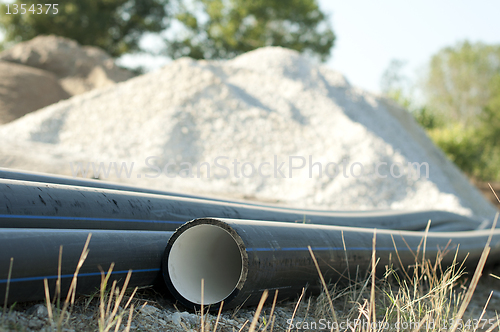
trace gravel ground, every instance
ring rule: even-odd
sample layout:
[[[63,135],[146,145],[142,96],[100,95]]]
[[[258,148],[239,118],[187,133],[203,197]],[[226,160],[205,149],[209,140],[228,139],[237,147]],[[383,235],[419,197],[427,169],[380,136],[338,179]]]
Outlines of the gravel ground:
[[[201,324],[200,313],[187,310],[181,306],[176,305],[175,300],[152,289],[142,289],[134,297],[133,303],[135,307],[130,327],[131,331],[171,331],[175,332],[196,331],[201,331]],[[278,303],[274,309],[273,320],[269,320],[269,315],[272,309],[271,303],[263,307],[257,326],[260,332],[266,324],[272,322],[273,331],[287,331],[290,326],[289,322],[293,317],[294,327],[291,331],[323,330],[319,324],[320,319],[331,320],[329,308],[322,296],[305,296],[301,301],[294,316],[297,300]],[[14,305],[6,314],[0,314],[0,331],[53,331],[57,329],[50,324],[49,314],[45,302],[33,302]],[[464,322],[468,319],[479,319],[489,296],[493,291],[487,309],[481,318],[496,320],[500,306],[500,281],[490,275],[500,275],[500,267],[485,269],[472,299],[464,316]],[[62,331],[99,331],[99,298],[80,297],[72,308],[68,323],[63,326]],[[217,331],[247,331],[252,321],[256,310],[255,306],[225,311],[221,314],[217,323]],[[333,301],[339,322],[346,321],[353,304],[341,297]],[[217,320],[217,311],[205,315],[205,331],[213,331],[214,325]],[[462,277],[455,287],[456,292],[465,291],[467,282],[471,277],[471,273]],[[303,325],[298,327],[297,322],[313,322],[317,323],[316,328],[308,329]],[[124,315],[120,331],[126,328],[129,311],[127,310]],[[486,331],[491,325],[488,321],[479,331]],[[380,309],[385,307],[381,304],[384,298],[376,298]],[[377,296],[384,296],[381,291]],[[465,328],[461,330],[473,330]]]

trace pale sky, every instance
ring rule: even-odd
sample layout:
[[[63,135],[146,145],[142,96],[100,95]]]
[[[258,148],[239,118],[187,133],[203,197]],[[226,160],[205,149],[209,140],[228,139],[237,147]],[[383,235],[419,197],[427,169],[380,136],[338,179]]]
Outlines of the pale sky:
[[[415,80],[424,69],[431,56],[443,47],[452,45],[465,39],[500,45],[500,1],[489,0],[433,0],[406,1],[402,0],[319,0],[321,8],[331,15],[331,20],[334,31],[338,36],[330,59],[327,64],[345,75],[352,84],[378,93],[380,87],[380,79],[392,58],[407,61],[407,75]]]
[[[500,44],[500,1],[490,0],[433,0],[406,1],[402,0],[319,0],[321,9],[330,15],[330,20],[337,38],[331,57],[327,65],[345,75],[351,84],[375,92],[380,92],[380,78],[392,59],[404,60],[407,64],[404,72],[414,83],[419,78],[431,56],[444,47],[453,45],[460,41],[467,39],[473,42],[479,41],[492,44]],[[147,64],[151,68],[164,65],[168,60],[148,57]],[[123,59],[123,63],[138,63],[130,58]],[[154,44],[154,39],[150,37],[150,42],[144,44]]]

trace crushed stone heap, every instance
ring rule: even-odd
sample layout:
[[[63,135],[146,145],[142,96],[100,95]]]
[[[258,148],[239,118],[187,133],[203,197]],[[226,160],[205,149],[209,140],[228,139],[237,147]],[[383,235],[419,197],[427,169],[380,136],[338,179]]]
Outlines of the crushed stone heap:
[[[122,173],[120,179],[112,170],[107,179],[168,190],[276,202],[290,206],[339,210],[399,209],[440,209],[492,220],[495,210],[431,142],[409,113],[386,100],[350,85],[342,75],[324,66],[316,65],[297,52],[277,47],[267,47],[250,52],[228,61],[197,61],[186,58],[177,60],[160,70],[105,88],[98,89],[52,105],[0,127],[0,166],[72,175],[70,162],[119,163],[135,164],[128,178]],[[423,166],[420,177],[408,176],[407,163],[428,163],[428,179]],[[377,163],[388,163],[378,169],[385,178],[371,175],[359,176],[361,165],[366,173],[374,173]],[[404,164],[402,177],[397,166],[392,177],[389,166],[395,163]],[[289,173],[290,156],[295,167],[305,163],[304,168]],[[146,176],[157,175],[154,165],[169,172],[152,179]],[[187,163],[193,165],[193,178],[186,178]],[[328,162],[339,164],[337,173],[332,163],[326,174]]]

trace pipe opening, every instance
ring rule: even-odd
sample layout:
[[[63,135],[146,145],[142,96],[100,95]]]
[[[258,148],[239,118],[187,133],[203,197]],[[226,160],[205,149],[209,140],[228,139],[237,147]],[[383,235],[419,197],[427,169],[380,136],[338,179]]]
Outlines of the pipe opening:
[[[201,279],[204,279],[204,298],[203,303],[208,305],[217,303],[223,300],[231,294],[238,284],[242,271],[242,260],[240,251],[233,237],[225,229],[212,225],[196,225],[185,230],[173,243],[168,257],[168,271],[172,284],[181,296],[193,303],[201,304]]]

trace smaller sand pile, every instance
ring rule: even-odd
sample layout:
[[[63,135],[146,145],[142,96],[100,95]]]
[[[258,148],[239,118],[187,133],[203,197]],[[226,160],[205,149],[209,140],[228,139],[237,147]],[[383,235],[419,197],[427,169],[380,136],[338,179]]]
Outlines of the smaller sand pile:
[[[60,100],[69,98],[70,96],[60,85],[56,76],[49,72],[42,70],[17,64],[0,61],[0,124],[12,121],[28,113],[36,110],[40,108],[54,103]]]
[[[112,58],[105,52],[99,48],[90,46],[82,46],[73,40],[57,36],[49,35],[51,36],[39,36],[27,42],[17,44],[10,49],[0,53],[0,61],[16,62],[20,64],[45,70],[55,74],[59,79],[61,84],[66,91],[72,95],[79,94],[93,89],[111,85],[117,82],[125,81],[133,76],[130,72],[117,66]]]
[[[107,86],[132,78],[132,73],[115,65],[113,58],[97,47],[81,46],[76,42],[66,38],[54,36],[39,36],[29,41],[20,43],[9,49],[0,53],[0,124],[9,122],[26,114],[71,96],[89,91],[93,89]]]

